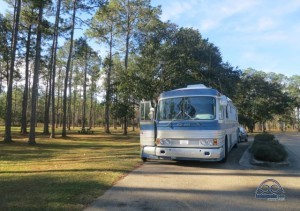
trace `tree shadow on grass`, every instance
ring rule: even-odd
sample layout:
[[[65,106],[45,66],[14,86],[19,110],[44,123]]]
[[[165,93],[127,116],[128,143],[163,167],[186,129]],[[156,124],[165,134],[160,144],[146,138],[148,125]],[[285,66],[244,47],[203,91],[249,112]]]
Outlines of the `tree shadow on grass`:
[[[82,210],[84,207],[110,187],[110,182],[94,181],[89,180],[87,176],[85,180],[70,176],[69,178],[65,178],[54,175],[50,177],[49,173],[45,174],[39,174],[25,175],[20,174],[20,175],[12,178],[8,176],[0,181],[1,190],[0,193],[0,210]]]

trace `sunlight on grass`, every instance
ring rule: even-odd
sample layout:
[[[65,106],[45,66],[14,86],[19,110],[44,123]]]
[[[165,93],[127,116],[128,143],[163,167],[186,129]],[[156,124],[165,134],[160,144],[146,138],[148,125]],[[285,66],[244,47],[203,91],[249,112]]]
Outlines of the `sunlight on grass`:
[[[115,182],[120,178],[141,164],[139,157],[139,133],[133,132],[126,136],[123,136],[121,131],[113,131],[112,135],[105,134],[102,129],[93,129],[96,133],[92,135],[87,135],[77,134],[77,129],[72,130],[66,139],[63,139],[58,135],[56,139],[51,139],[44,135],[38,135],[36,140],[37,146],[30,146],[27,144],[28,138],[19,134],[18,129],[13,129],[13,138],[14,142],[9,144],[0,143],[0,157],[1,161],[0,166],[0,210],[22,209],[27,210],[81,210],[90,203],[102,194]]]

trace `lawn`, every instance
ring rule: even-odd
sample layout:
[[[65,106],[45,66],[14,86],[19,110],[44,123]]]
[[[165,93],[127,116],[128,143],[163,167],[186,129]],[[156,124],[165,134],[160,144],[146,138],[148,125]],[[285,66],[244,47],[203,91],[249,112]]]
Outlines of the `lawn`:
[[[102,129],[94,129],[94,134],[85,135],[77,133],[78,128],[71,131],[66,139],[62,139],[58,134],[56,139],[51,139],[47,136],[40,134],[36,137],[37,146],[30,146],[27,144],[28,138],[18,133],[19,128],[13,128],[13,134],[14,142],[9,144],[5,144],[1,140],[0,145],[0,210],[81,210],[102,194],[118,180],[125,175],[141,164],[139,156],[139,136],[138,132],[129,132],[129,135],[123,136],[121,130],[114,131],[109,135],[105,134]],[[0,138],[3,140],[4,127],[0,127],[0,131],[2,135]],[[42,130],[39,127],[37,131]]]

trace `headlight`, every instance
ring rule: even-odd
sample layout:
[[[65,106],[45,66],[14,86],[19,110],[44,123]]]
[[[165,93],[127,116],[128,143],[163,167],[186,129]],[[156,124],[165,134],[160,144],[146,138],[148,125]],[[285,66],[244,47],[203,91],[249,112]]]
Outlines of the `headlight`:
[[[217,146],[218,144],[218,139],[200,139],[200,143],[204,146]]]
[[[157,139],[156,142],[156,144],[165,145],[171,145],[171,140],[169,139]]]

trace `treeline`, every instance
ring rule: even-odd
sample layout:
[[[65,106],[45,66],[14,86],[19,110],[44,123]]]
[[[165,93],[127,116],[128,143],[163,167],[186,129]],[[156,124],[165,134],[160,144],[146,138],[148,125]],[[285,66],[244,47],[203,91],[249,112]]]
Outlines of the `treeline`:
[[[11,14],[0,15],[0,89],[0,117],[5,123],[4,142],[11,142],[11,125],[20,125],[20,131],[24,134],[29,133],[29,144],[35,144],[35,127],[38,122],[44,124],[44,132],[54,138],[56,127],[62,127],[62,137],[67,136],[67,130],[76,126],[84,128],[104,124],[106,133],[110,133],[110,125],[121,124],[126,135],[129,124],[135,125],[138,104],[141,99],[156,99],[160,92],[192,84],[201,83],[216,88],[234,100],[239,108],[240,122],[252,130],[255,124],[277,119],[299,128],[299,76],[288,78],[282,75],[268,74],[253,70],[242,71],[223,60],[219,48],[201,36],[197,29],[180,27],[170,22],[160,21],[161,8],[152,6],[150,0],[113,0],[109,1],[81,0],[53,0],[7,1],[13,8]],[[101,59],[100,54],[105,56]]]
[[[300,131],[300,123],[299,119],[300,115],[299,108],[300,110],[300,76],[296,75],[291,77],[287,77],[282,74],[268,73],[261,71],[257,71],[251,68],[247,68],[243,73],[238,84],[234,100],[239,110],[239,121],[246,126],[252,133],[256,125],[262,131],[269,129],[280,129],[283,131],[287,129],[291,129]]]

